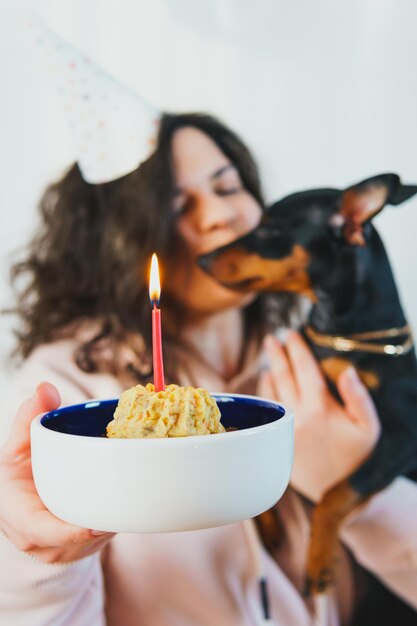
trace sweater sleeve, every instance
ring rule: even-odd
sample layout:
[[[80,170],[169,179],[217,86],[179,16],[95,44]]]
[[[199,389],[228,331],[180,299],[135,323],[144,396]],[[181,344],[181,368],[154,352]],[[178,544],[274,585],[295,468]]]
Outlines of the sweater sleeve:
[[[18,626],[75,626],[101,626],[105,623],[102,573],[99,553],[67,564],[51,564],[43,562],[30,554],[19,551],[5,535],[0,532],[0,624]],[[84,374],[73,362],[74,342],[66,341],[40,347],[29,358],[11,382],[8,397],[0,413],[0,445],[6,438],[14,415],[17,409],[26,398],[31,396],[39,382],[46,381],[53,383],[60,392],[63,405],[85,401],[92,398],[115,397],[120,394],[120,386],[112,376]]]
[[[372,497],[368,503],[349,516],[342,529],[342,541],[352,552],[358,562],[381,580],[387,587],[417,610],[417,484],[405,478],[398,478],[389,487]]]
[[[0,532],[0,624],[18,626],[44,626],[48,624],[55,626],[105,626],[103,588],[100,555],[96,554],[75,562],[63,564],[53,564],[45,563],[30,555],[20,551]]]
[[[54,343],[43,345],[37,348],[24,363],[21,368],[10,376],[11,380],[5,399],[2,403],[0,415],[0,446],[4,442],[8,435],[10,424],[18,408],[25,400],[33,395],[38,384],[44,381],[54,384],[60,393],[62,406],[84,402],[91,399],[101,399],[119,397],[121,390],[120,382],[109,374],[88,374],[80,370],[73,360],[77,344],[75,340],[62,340]]]

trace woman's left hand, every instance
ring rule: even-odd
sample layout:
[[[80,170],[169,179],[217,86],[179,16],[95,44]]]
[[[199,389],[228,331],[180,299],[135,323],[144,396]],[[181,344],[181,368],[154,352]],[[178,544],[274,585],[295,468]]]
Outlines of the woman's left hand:
[[[291,484],[295,489],[312,501],[319,501],[326,491],[353,473],[369,455],[377,442],[380,432],[380,423],[372,400],[353,367],[347,369],[338,377],[337,386],[343,404],[339,403],[331,393],[318,364],[302,337],[296,331],[289,331],[285,347],[274,337],[268,334],[264,343],[269,362],[269,369],[261,374],[258,390],[260,396],[279,401],[294,410],[295,436],[295,450]]]

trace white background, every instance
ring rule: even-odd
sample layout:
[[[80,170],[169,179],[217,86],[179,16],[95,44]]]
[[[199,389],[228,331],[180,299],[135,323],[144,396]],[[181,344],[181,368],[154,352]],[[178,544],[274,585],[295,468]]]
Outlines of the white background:
[[[76,158],[65,117],[53,88],[47,82],[35,54],[22,39],[15,14],[19,6],[28,7],[51,28],[84,51],[107,70],[164,110],[204,110],[218,115],[242,135],[259,160],[268,198],[272,200],[290,192],[316,186],[345,186],[376,173],[391,171],[399,173],[406,182],[417,183],[417,3],[413,0],[203,0],[39,0],[22,3],[0,0],[0,75],[1,79],[0,190],[0,307],[11,305],[8,275],[10,253],[24,242],[36,222],[36,203],[43,187]],[[417,202],[416,198],[401,207],[386,209],[377,219],[393,263],[406,311],[413,326],[417,328],[417,296],[415,285]],[[3,366],[0,391],[6,386],[10,370],[7,354],[12,344],[9,318],[0,319],[0,356]]]

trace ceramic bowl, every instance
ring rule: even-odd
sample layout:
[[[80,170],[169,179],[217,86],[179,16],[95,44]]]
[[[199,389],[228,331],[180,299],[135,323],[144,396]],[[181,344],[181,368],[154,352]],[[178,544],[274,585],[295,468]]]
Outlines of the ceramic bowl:
[[[46,507],[59,518],[82,527],[112,532],[163,532],[193,530],[218,526],[253,517],[271,507],[281,496],[289,483],[293,454],[293,418],[291,412],[278,403],[254,397],[234,394],[214,394],[221,413],[223,426],[238,429],[219,434],[161,439],[122,439],[106,438],[104,434],[107,424],[112,418],[118,400],[91,401],[84,404],[68,406],[37,417],[31,424],[32,459],[34,480],[39,494]]]

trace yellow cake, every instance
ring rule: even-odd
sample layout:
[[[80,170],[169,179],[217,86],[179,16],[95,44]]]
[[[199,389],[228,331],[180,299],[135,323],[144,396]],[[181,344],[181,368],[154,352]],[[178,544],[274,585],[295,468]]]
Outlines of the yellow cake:
[[[178,437],[194,435],[202,435],[226,432],[220,421],[220,412],[216,402],[204,388],[183,387],[173,384],[167,386],[164,391],[156,392],[153,384],[149,383],[145,386],[139,384],[125,391],[121,395],[112,420],[107,426],[107,436],[115,438],[149,438]]]

